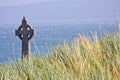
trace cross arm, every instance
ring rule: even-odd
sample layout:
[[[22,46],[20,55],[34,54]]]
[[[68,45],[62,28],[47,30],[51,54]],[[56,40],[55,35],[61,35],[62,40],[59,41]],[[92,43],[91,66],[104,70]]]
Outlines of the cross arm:
[[[19,30],[15,30],[15,35],[18,36],[22,34],[23,33]]]
[[[33,29],[32,29],[28,32],[30,35],[28,38],[29,41],[33,36],[35,34],[35,30]]]
[[[21,35],[21,31],[17,30],[15,30],[15,35],[18,36],[22,41],[23,37]]]

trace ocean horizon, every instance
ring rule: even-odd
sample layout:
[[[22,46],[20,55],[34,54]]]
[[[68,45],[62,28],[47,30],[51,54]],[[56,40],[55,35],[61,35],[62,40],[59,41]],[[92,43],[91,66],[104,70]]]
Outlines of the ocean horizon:
[[[49,50],[50,52],[54,46],[58,45],[62,45],[64,42],[65,41],[70,43],[71,42],[80,35],[84,35],[83,34],[87,36],[92,37],[92,35],[97,34],[97,35],[99,39],[104,36],[104,35],[106,32],[110,34],[116,33],[118,30],[118,23],[115,21],[105,22],[107,21],[104,21],[100,22],[83,22],[85,23],[79,22],[63,22],[58,23],[54,22],[46,23],[35,23],[30,24],[35,30],[36,33],[30,41],[31,48],[31,52],[33,56],[34,55],[38,53],[40,53],[40,55],[45,55],[49,54]],[[19,59],[17,58],[21,58],[21,44],[22,44],[20,39],[16,36],[15,35],[15,31],[19,26],[21,24],[0,24],[0,63],[1,65],[6,63],[8,62],[12,62],[9,60],[12,60],[14,58]]]

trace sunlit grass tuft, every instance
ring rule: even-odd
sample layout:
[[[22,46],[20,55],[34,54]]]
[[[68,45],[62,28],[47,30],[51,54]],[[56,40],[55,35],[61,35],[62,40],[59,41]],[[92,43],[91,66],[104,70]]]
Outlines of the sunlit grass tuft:
[[[105,37],[98,41],[97,36],[95,35],[92,40],[85,36],[80,36],[77,38],[71,43],[64,43],[64,44],[60,46],[61,45],[56,46],[51,53],[51,55],[40,57],[42,56],[34,57],[29,58],[31,59],[18,60],[14,60],[14,64],[10,64],[3,66],[0,67],[0,80],[120,80],[120,34],[118,33],[114,35],[106,35]]]

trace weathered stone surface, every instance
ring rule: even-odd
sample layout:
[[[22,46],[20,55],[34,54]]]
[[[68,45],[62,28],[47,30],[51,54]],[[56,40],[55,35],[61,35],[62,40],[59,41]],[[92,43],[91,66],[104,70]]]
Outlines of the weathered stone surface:
[[[20,40],[22,40],[22,59],[24,57],[28,57],[30,54],[30,40],[33,36],[35,32],[34,29],[32,29],[30,25],[29,25],[27,20],[24,16],[22,22],[22,23],[18,28],[18,30],[15,30],[15,35],[19,37]]]

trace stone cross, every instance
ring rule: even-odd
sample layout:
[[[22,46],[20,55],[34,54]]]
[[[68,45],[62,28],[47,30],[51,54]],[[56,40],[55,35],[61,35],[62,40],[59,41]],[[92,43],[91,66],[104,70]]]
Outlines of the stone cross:
[[[27,20],[24,16],[22,22],[22,23],[18,28],[18,30],[15,30],[15,35],[19,37],[20,40],[22,40],[22,58],[25,57],[29,57],[30,53],[30,40],[33,36],[35,32],[34,29],[32,29],[30,25],[29,25]]]

